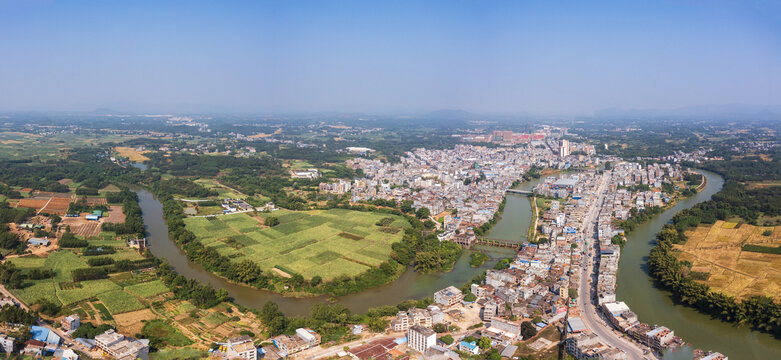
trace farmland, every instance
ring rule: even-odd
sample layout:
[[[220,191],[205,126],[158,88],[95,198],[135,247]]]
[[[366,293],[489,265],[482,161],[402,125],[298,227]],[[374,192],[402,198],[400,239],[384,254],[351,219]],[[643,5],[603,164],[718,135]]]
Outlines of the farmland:
[[[123,286],[119,285],[115,279],[103,279],[74,282],[71,272],[75,269],[90,267],[83,258],[70,250],[62,250],[50,254],[45,258],[35,256],[15,257],[8,260],[18,267],[25,271],[37,268],[50,269],[55,271],[55,278],[39,280],[26,280],[22,288],[11,290],[26,303],[31,304],[35,303],[40,299],[45,299],[57,304],[68,305],[89,299],[96,298],[104,304],[111,314],[116,314],[139,309],[144,307],[133,294],[123,290]],[[137,284],[129,286],[133,292],[147,295],[151,293],[160,293],[162,283],[154,282]],[[108,256],[115,256],[137,259],[140,255],[136,257],[125,253],[124,248],[116,253]]]
[[[710,226],[701,226],[687,232],[688,239],[685,244],[674,247],[681,252],[677,259],[691,263],[691,270],[696,277],[707,284],[714,290],[738,297],[754,295],[765,295],[781,300],[781,255],[751,251],[746,251],[743,245],[755,245],[768,248],[776,248],[781,245],[781,227],[763,227],[731,222],[718,221]]]
[[[149,151],[140,151],[136,149],[129,147],[117,147],[114,149],[118,154],[119,156],[127,158],[130,162],[141,162],[149,160],[149,158],[143,154]]]
[[[202,243],[237,262],[247,259],[254,261],[266,272],[276,268],[288,273],[297,273],[307,278],[318,275],[327,280],[342,275],[354,276],[382,263],[388,259],[391,251],[391,244],[401,240],[403,233],[401,229],[410,225],[401,217],[384,214],[337,209],[296,212],[281,210],[271,213],[263,213],[263,217],[276,217],[280,223],[272,228],[262,226],[260,220],[245,213],[210,217],[192,217],[184,219],[187,226]],[[385,218],[393,218],[388,227],[381,227],[374,224]]]

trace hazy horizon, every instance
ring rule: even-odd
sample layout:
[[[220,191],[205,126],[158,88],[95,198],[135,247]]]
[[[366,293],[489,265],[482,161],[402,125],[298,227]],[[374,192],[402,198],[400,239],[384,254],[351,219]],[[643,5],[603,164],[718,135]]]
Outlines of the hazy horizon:
[[[697,107],[781,108],[781,4],[765,1],[741,3],[723,2],[668,2],[652,4],[605,2],[590,4],[521,4],[514,2],[404,2],[382,3],[346,2],[194,2],[170,3],[140,2],[0,2],[0,111],[89,111],[99,108],[136,111],[223,112],[259,113],[263,112],[422,113],[444,109],[458,109],[474,113],[554,115],[589,115],[607,109],[672,110]]]

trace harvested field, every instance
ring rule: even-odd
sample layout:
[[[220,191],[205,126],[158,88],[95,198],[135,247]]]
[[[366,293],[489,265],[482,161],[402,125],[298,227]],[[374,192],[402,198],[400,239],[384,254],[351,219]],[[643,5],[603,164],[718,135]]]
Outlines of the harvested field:
[[[66,214],[68,208],[71,201],[69,198],[52,198],[49,202],[40,212],[52,213],[62,215]]]
[[[133,162],[142,162],[150,159],[144,155],[142,155],[149,151],[139,151],[133,148],[129,147],[117,147],[114,149],[120,156],[124,157]]]
[[[17,207],[31,208],[36,210],[37,211],[41,209],[45,206],[46,206],[49,201],[49,199],[20,199],[17,204]]]
[[[778,228],[754,226],[745,224],[736,227],[734,222],[718,221],[711,226],[701,226],[687,232],[688,240],[684,245],[675,245],[675,249],[682,250],[677,259],[692,262],[692,271],[710,273],[706,280],[702,281],[714,290],[738,297],[757,295],[763,295],[781,299],[781,255],[746,251],[742,250],[743,245],[757,245],[769,247],[777,247],[781,245],[781,233]],[[774,230],[769,236],[762,235],[768,229]]]
[[[62,193],[52,192],[36,191],[34,197],[35,198],[40,198],[38,197],[47,198],[57,198],[70,199],[74,196],[70,193]]]
[[[61,215],[65,215],[71,201],[70,197],[66,198],[60,197],[51,197],[36,195],[35,197],[27,199],[20,199],[16,206],[18,207],[31,208],[36,210],[36,212],[43,212]]]
[[[101,219],[101,222],[116,223],[125,223],[125,216],[122,209],[123,206],[113,205],[109,207],[109,213]]]
[[[101,223],[97,221],[93,221],[87,220],[83,217],[67,217],[62,219],[61,225],[66,226],[64,225],[70,226],[71,231],[76,235],[86,237],[98,236],[101,232]]]
[[[86,201],[87,205],[91,206],[98,205],[106,205],[108,204],[106,198],[98,197],[86,197]]]
[[[113,315],[117,325],[117,331],[126,334],[135,334],[140,333],[145,323],[141,321],[154,320],[157,316],[149,309],[140,310]]]

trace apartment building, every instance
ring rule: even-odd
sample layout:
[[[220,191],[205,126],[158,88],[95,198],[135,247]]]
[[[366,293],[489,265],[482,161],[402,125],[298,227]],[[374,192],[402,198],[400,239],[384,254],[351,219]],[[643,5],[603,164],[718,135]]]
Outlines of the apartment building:
[[[436,335],[434,331],[430,329],[417,325],[409,327],[408,333],[408,337],[409,347],[413,349],[422,353],[436,344]]]
[[[462,301],[464,296],[462,292],[454,286],[449,286],[449,287],[436,292],[434,295],[434,302],[447,307],[454,305]]]
[[[225,345],[225,354],[228,359],[239,359],[258,360],[258,352],[252,340],[249,336],[240,336],[228,340],[228,341]]]
[[[139,340],[125,336],[116,332],[112,329],[111,329],[95,337],[96,346],[117,360],[129,360],[147,356],[149,351],[149,341],[144,339],[143,340]]]

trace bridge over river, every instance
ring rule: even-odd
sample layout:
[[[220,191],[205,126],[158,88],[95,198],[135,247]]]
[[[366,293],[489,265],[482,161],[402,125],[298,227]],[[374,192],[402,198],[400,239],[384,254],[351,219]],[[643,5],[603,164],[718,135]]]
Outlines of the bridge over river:
[[[525,195],[530,196],[534,194],[533,191],[516,189],[509,189],[505,191],[508,193],[523,195]]]

